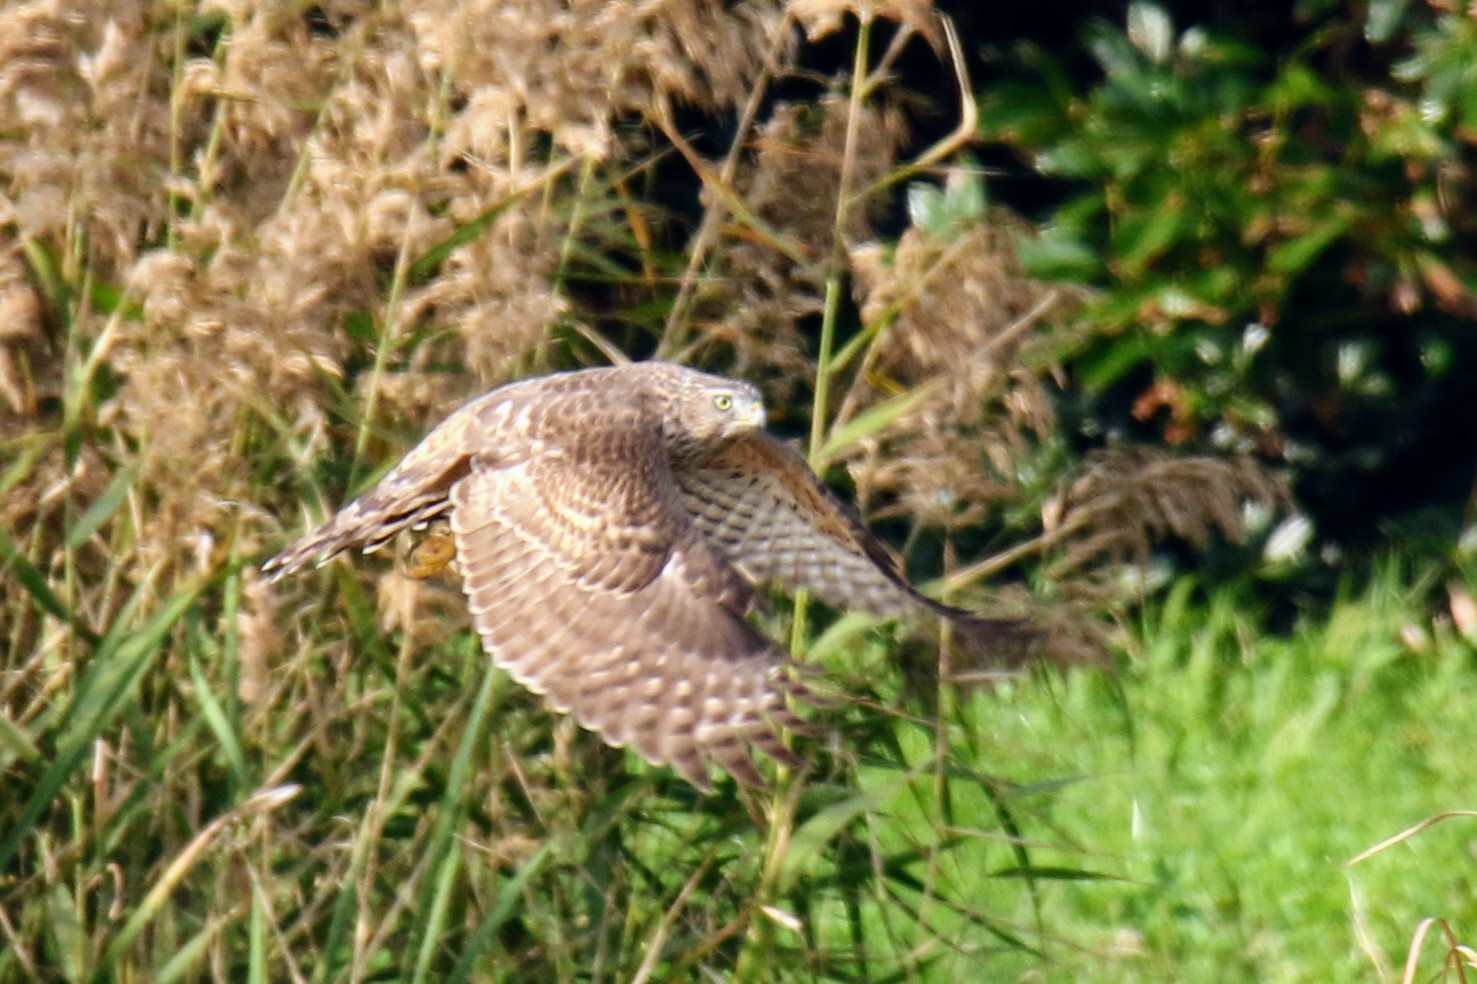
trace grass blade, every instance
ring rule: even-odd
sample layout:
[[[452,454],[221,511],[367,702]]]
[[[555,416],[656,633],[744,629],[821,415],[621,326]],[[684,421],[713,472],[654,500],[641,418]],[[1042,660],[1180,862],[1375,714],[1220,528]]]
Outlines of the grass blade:
[[[249,771],[239,741],[225,710],[212,691],[211,686],[200,667],[196,654],[192,650],[189,656],[189,665],[195,696],[207,724],[215,736],[226,759],[241,788],[250,788]]]
[[[894,784],[851,797],[823,808],[796,828],[791,836],[780,870],[776,885],[777,895],[788,891],[792,882],[814,858],[820,856],[828,843],[848,824],[863,814],[876,811],[896,794],[898,786]]]
[[[0,844],[0,871],[4,871],[16,854],[24,837],[73,772],[87,757],[95,740],[122,710],[128,694],[149,666],[169,631],[194,602],[207,582],[201,579],[179,591],[141,628],[121,641],[114,652],[99,654],[88,674],[104,696],[93,703],[87,713],[73,719],[58,745],[55,758],[42,774],[14,825]]]
[[[294,798],[300,791],[300,787],[289,785],[261,791],[206,824],[164,870],[140,903],[133,909],[124,925],[110,943],[95,977],[99,981],[112,979],[123,953],[144,928],[167,903],[171,895],[218,837],[245,817],[270,811]]]
[[[99,644],[99,636],[82,622],[81,618],[67,608],[51,589],[46,579],[19,551],[7,531],[0,529],[0,571],[9,566],[13,571],[17,581],[43,610],[70,626],[80,636],[93,645]]]
[[[179,948],[160,969],[155,980],[156,984],[171,984],[187,975],[204,955],[209,946],[229,922],[225,917],[218,917],[211,920]]]
[[[34,762],[42,756],[40,750],[27,732],[13,721],[7,713],[0,709],[0,743],[16,755],[28,762]],[[0,772],[4,769],[5,759],[0,756]]]
[[[514,876],[506,881],[500,889],[494,906],[468,941],[446,984],[462,984],[469,979],[475,959],[493,944],[497,932],[517,908],[527,883],[537,874],[552,855],[553,844],[547,842],[522,865]]]
[[[490,660],[485,660],[481,686],[473,705],[462,740],[449,771],[436,822],[426,847],[431,860],[428,869],[428,888],[424,894],[420,911],[426,915],[411,938],[419,940],[414,949],[415,963],[410,978],[414,984],[427,980],[432,958],[446,919],[448,898],[461,859],[453,849],[462,818],[466,791],[470,783],[472,757],[482,745],[499,674]]]
[[[138,474],[137,466],[123,469],[117,473],[98,497],[66,532],[65,545],[69,550],[75,549],[87,540],[116,510],[127,494]]]
[[[830,432],[817,455],[817,471],[821,470],[842,453],[859,441],[878,432],[902,417],[936,392],[944,382],[941,378],[936,378],[881,402],[860,413],[855,417]]]

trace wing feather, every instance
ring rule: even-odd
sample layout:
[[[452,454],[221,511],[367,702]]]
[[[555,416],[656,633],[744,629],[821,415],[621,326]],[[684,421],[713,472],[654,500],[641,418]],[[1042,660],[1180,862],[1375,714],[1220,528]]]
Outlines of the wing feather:
[[[693,529],[676,497],[655,426],[643,441],[633,441],[631,421],[613,418],[622,435],[617,456],[602,453],[602,428],[581,429],[568,453],[531,456],[508,468],[473,457],[469,473],[452,486],[450,519],[473,621],[488,653],[518,681],[615,746],[629,745],[652,764],[669,764],[700,788],[709,788],[708,763],[718,765],[746,784],[760,780],[751,755],[753,747],[793,765],[781,735],[790,697],[801,694],[777,648],[743,619],[754,601],[753,586]]]
[[[831,606],[861,610],[880,617],[902,617],[930,613],[950,619],[971,636],[1015,643],[1029,635],[1023,623],[985,618],[925,597],[909,583],[897,558],[862,523],[857,514],[822,482],[796,451],[763,432],[750,433],[715,448],[709,453],[673,471],[686,509],[696,528],[756,581],[773,581],[792,590],[807,590]]]
[[[861,609],[883,617],[911,614],[934,605],[906,582],[896,558],[864,527],[854,513],[822,483],[796,451],[765,434],[757,432],[729,442],[673,474],[696,527],[756,580],[777,582],[793,589],[807,589],[833,606]]]

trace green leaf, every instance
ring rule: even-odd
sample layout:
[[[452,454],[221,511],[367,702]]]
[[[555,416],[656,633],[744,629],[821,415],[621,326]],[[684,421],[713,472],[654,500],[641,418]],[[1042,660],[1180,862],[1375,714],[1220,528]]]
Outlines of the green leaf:
[[[912,225],[941,241],[947,241],[958,235],[960,230],[982,219],[986,212],[987,203],[984,180],[980,174],[966,165],[951,169],[943,189],[926,182],[911,183],[907,190],[908,213]]]
[[[825,807],[796,828],[792,833],[776,879],[776,894],[781,895],[789,890],[795,878],[805,871],[812,861],[823,853],[826,847],[841,830],[862,814],[877,811],[907,785],[907,780],[901,780]]]
[[[1062,230],[1048,227],[1038,236],[1017,235],[1014,240],[1017,256],[1026,275],[1039,278],[1081,281],[1091,281],[1102,275],[1103,266],[1097,250],[1082,240]]]
[[[1089,356],[1084,356],[1077,367],[1078,379],[1084,390],[1091,394],[1099,394],[1149,358],[1149,346],[1142,332],[1131,331],[1118,336]]]
[[[1349,221],[1342,216],[1323,223],[1311,231],[1287,240],[1269,251],[1268,267],[1275,272],[1290,275],[1302,272],[1334,241],[1348,229]]]
[[[1122,876],[1082,869],[1077,869],[1055,866],[1021,865],[990,872],[989,877],[1025,879],[1029,881],[1040,880],[1075,881],[1123,881]]]
[[[173,953],[154,979],[157,984],[172,984],[186,975],[204,956],[208,947],[218,936],[223,928],[232,921],[221,915],[211,920]]]
[[[807,660],[821,662],[835,653],[854,652],[868,633],[878,625],[877,618],[862,613],[852,612],[843,615],[825,629],[823,633],[808,645],[805,655]]]
[[[1170,191],[1149,211],[1132,213],[1122,219],[1113,238],[1117,259],[1115,266],[1121,267],[1124,276],[1138,276],[1174,243],[1186,234],[1190,226],[1190,216],[1181,192]]]
[[[373,344],[379,341],[379,333],[376,329],[373,318],[365,309],[356,309],[347,313],[344,318],[343,325],[344,332],[352,339],[365,344]]]
[[[0,496],[4,496],[29,474],[36,460],[45,449],[45,445],[41,443],[34,443],[23,448],[12,463],[0,477]]]
[[[61,313],[64,318],[71,314],[71,290],[61,272],[56,258],[46,244],[37,239],[27,236],[22,238],[22,248],[33,274],[49,306]]]
[[[1384,43],[1390,41],[1405,23],[1405,16],[1410,0],[1369,0],[1365,22],[1365,35],[1368,40],[1375,43]]]
[[[910,411],[942,387],[943,379],[933,379],[867,409],[831,432],[817,456],[818,462],[817,470],[823,470],[826,465],[857,442],[883,429]]]
[[[487,209],[475,218],[457,227],[450,236],[433,246],[423,255],[409,264],[406,281],[413,284],[424,281],[434,275],[449,256],[458,248],[474,241],[491,228],[497,220],[520,202],[532,189],[512,194],[507,200]]]
[[[1306,65],[1295,63],[1286,67],[1267,88],[1262,97],[1263,101],[1284,112],[1298,108],[1325,105],[1336,97],[1337,92]]]
[[[1127,20],[1127,33],[1134,46],[1156,64],[1165,64],[1173,53],[1175,38],[1173,24],[1165,10],[1156,4],[1145,2],[1135,2],[1129,5]]]
[[[125,292],[114,285],[101,281],[93,281],[90,286],[89,299],[93,307],[100,312],[111,315],[116,314],[132,322],[141,322],[144,316],[142,305],[134,301],[125,302]]]
[[[5,711],[0,710],[0,743],[8,747],[19,757],[29,762],[34,762],[42,756],[40,750],[27,732],[13,721]],[[4,771],[7,761],[0,756],[0,772]]]

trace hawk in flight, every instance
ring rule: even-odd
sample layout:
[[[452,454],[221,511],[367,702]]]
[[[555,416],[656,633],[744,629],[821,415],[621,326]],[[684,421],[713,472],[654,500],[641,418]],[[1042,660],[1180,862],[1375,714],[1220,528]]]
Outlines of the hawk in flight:
[[[403,530],[445,518],[473,622],[488,655],[517,681],[616,747],[629,745],[652,764],[668,764],[699,789],[711,790],[708,766],[716,765],[747,785],[762,783],[751,750],[798,766],[782,735],[805,727],[790,705],[806,695],[785,655],[746,618],[758,605],[757,582],[807,590],[827,603],[888,617],[933,613],[953,621],[963,633],[987,640],[1014,627],[935,602],[911,587],[894,557],[790,448],[764,433],[763,401],[754,386],[669,364],[650,362],[542,376],[498,388],[457,409],[366,493],[263,565],[273,580],[354,547],[376,550]]]

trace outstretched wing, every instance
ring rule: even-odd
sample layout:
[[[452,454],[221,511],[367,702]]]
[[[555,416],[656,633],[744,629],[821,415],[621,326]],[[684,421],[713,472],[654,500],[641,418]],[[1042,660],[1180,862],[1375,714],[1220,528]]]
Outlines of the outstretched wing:
[[[987,638],[1015,639],[1023,633],[1020,623],[986,618],[928,599],[909,584],[896,557],[866,529],[854,512],[820,480],[796,451],[765,433],[755,432],[724,444],[698,460],[674,472],[687,512],[704,535],[755,580],[776,582],[794,590],[805,589],[835,607],[861,610],[880,617],[901,617],[929,612],[951,619],[968,633]]]
[[[470,472],[452,487],[450,519],[472,619],[489,655],[515,679],[615,746],[630,745],[652,764],[669,764],[698,788],[709,789],[709,762],[751,785],[762,781],[752,759],[751,747],[787,764],[799,764],[782,742],[783,729],[804,727],[787,703],[800,692],[781,653],[743,618],[754,602],[753,587],[697,533],[684,513],[660,444],[659,424],[636,428],[616,413],[602,426],[585,419],[567,431],[564,446],[510,463],[472,457]]]

